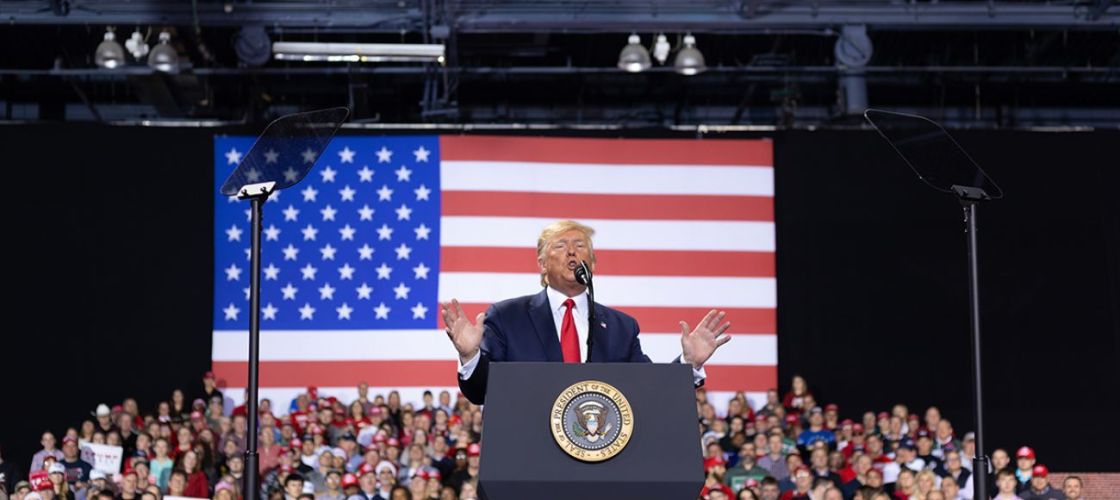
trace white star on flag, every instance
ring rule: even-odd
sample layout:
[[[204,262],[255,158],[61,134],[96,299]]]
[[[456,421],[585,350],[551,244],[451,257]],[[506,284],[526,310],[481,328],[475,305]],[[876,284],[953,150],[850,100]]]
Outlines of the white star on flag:
[[[419,265],[413,268],[414,274],[415,275],[414,279],[427,279],[430,269],[424,263],[420,263]]]
[[[227,242],[237,241],[241,241],[240,237],[243,231],[235,225],[233,225],[225,231],[227,235]]]
[[[425,201],[429,200],[431,190],[424,185],[422,184],[417,188],[413,190],[416,196],[416,200],[419,201],[423,200]]]
[[[315,202],[318,192],[314,187],[309,186],[300,192],[302,193],[304,202]]]
[[[279,155],[273,148],[264,153],[266,164],[274,164],[278,163],[278,159]]]
[[[431,229],[426,226],[425,224],[421,223],[418,227],[414,229],[415,234],[417,240],[428,240]]]
[[[342,201],[354,201],[354,196],[357,192],[348,185],[346,185],[342,190],[338,190]]]
[[[305,303],[303,307],[299,308],[300,316],[300,320],[312,320],[316,309],[309,304],[310,303]]]
[[[425,319],[428,308],[423,305],[423,304],[418,302],[411,310],[413,314],[413,319]]]
[[[411,288],[401,282],[397,287],[393,288],[394,293],[396,299],[407,299]]]
[[[368,286],[364,281],[361,286],[356,289],[358,296],[358,300],[366,300],[370,299],[373,288]]]
[[[360,178],[359,182],[372,182],[372,178],[375,172],[375,171],[369,168],[368,165],[363,165],[362,169],[358,171],[359,177]]]
[[[377,192],[379,201],[391,201],[391,197],[394,191],[386,186],[388,185],[383,185],[380,189],[375,192]]]
[[[344,263],[343,267],[337,268],[340,276],[340,280],[349,280],[353,279],[353,275],[357,268],[354,268],[347,263]]]
[[[231,264],[228,268],[225,269],[226,277],[227,281],[239,281],[242,269],[237,267],[235,264]]]
[[[297,260],[299,249],[290,243],[290,244],[281,251],[284,253],[284,260]]]
[[[303,241],[315,241],[317,236],[318,231],[315,227],[310,224],[308,224],[305,228],[301,230],[303,237]]]
[[[428,162],[430,151],[426,149],[422,144],[418,149],[414,150],[413,152],[416,162]]]
[[[262,310],[263,315],[263,319],[268,320],[276,320],[276,315],[279,309],[273,306],[270,301]]]
[[[332,207],[329,204],[319,211],[322,215],[322,221],[334,221],[337,210]]]
[[[368,243],[362,245],[362,247],[358,249],[359,255],[359,260],[372,260],[372,256],[374,252],[374,248],[370,247]]]
[[[309,263],[302,268],[300,270],[302,274],[302,279],[314,281],[317,272],[317,268],[316,268]]]
[[[314,163],[316,159],[316,153],[309,148],[301,153],[304,163]]]
[[[387,265],[383,262],[379,267],[375,269],[378,274],[378,279],[386,279],[386,280],[390,279],[390,276],[393,269]]]
[[[295,287],[289,282],[285,287],[281,289],[282,294],[284,300],[294,300],[299,289]]]
[[[354,236],[356,232],[356,229],[352,227],[347,223],[345,226],[339,229],[341,240],[354,240]]]
[[[406,182],[410,181],[412,171],[405,166],[401,165],[395,172],[398,182]]]
[[[294,183],[298,178],[298,172],[292,167],[288,167],[283,174],[287,182]]]
[[[397,260],[405,260],[410,259],[410,256],[412,249],[403,243],[395,249]]]
[[[247,181],[251,183],[258,183],[261,177],[261,172],[254,167],[247,170],[245,174]]]
[[[383,301],[374,309],[376,319],[388,319],[388,315],[392,308],[387,307]]]
[[[232,302],[222,311],[225,313],[225,320],[237,320],[240,309],[236,307]]]
[[[412,211],[406,204],[402,204],[399,208],[395,209],[397,216],[397,221],[404,220],[410,220]]]
[[[340,158],[340,163],[353,163],[353,158],[356,151],[350,150],[347,145],[343,150],[339,151],[338,154]]]
[[[268,267],[263,270],[265,275],[265,280],[277,280],[280,268],[276,267],[273,263],[270,263]]]
[[[337,174],[337,171],[332,168],[328,165],[323,169],[319,172],[322,177],[322,182],[334,182]]]
[[[317,290],[320,292],[320,300],[333,300],[333,296],[336,289],[332,287],[329,283],[325,283],[325,284]]]
[[[351,319],[351,314],[353,311],[353,309],[349,307],[347,303],[344,302],[340,307],[336,308],[338,315],[338,319],[347,319],[347,320]]]
[[[372,221],[375,210],[371,208],[366,203],[362,208],[358,210],[360,220],[368,220]]]
[[[235,165],[241,162],[243,154],[236,149],[232,147],[225,155],[227,161],[227,165]]]
[[[287,209],[283,210],[284,218],[285,221],[297,221],[300,210],[291,205]]]
[[[321,256],[321,260],[334,260],[337,249],[328,243],[324,247],[320,248]]]
[[[279,237],[281,230],[271,223],[270,226],[263,231],[266,241],[279,241]]]
[[[383,223],[383,225],[375,231],[378,233],[378,240],[390,240],[392,236],[393,229],[386,224]]]
[[[390,149],[389,151],[385,146],[382,146],[381,149],[376,152],[376,154],[378,157],[378,163],[388,163],[391,161],[391,157],[393,153]]]

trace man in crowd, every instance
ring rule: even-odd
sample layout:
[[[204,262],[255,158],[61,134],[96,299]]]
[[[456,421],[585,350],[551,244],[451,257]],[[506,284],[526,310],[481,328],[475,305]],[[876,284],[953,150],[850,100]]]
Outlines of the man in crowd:
[[[1026,500],[1065,500],[1066,496],[1063,492],[1056,489],[1051,486],[1048,478],[1049,472],[1047,467],[1041,464],[1037,464],[1032,467],[1032,475],[1028,487],[1025,491],[1021,492],[1021,496]]]
[[[1068,476],[1063,483],[1063,492],[1068,500],[1084,500],[1082,494],[1083,484],[1081,478],[1077,476]]]
[[[748,442],[743,444],[739,449],[737,465],[725,473],[724,478],[725,484],[731,487],[732,491],[738,492],[747,480],[752,479],[756,481],[761,481],[770,474],[767,470],[757,465],[756,462],[755,447],[753,443]]]
[[[1015,475],[1019,484],[1018,491],[1023,492],[1029,487],[1029,483],[1032,476],[1033,467],[1036,461],[1035,453],[1033,449],[1027,446],[1022,446],[1016,452],[1015,458],[1017,467],[1015,471]]]
[[[284,500],[298,500],[303,495],[304,483],[302,476],[297,473],[291,473],[284,479]]]
[[[821,477],[829,479],[834,486],[841,484],[840,476],[829,468],[828,459],[828,450],[823,442],[817,441],[810,453],[810,472],[816,477]]]
[[[945,463],[943,468],[938,471],[943,479],[943,483],[947,481],[953,482],[958,486],[961,491],[961,496],[966,500],[971,500],[973,495],[974,490],[972,473],[968,470],[963,468],[960,451],[950,450],[945,453]]]
[[[856,476],[850,481],[842,485],[841,488],[845,498],[853,498],[857,489],[868,484],[868,473],[872,468],[871,458],[865,454],[858,454],[852,461],[852,469]]]
[[[998,471],[995,476],[995,480],[997,489],[996,493],[993,498],[996,500],[1024,500],[1016,494],[1016,489],[1018,485],[1015,472],[1007,468],[1003,468]]]
[[[56,448],[57,442],[53,433],[47,431],[42,434],[40,443],[43,447],[40,451],[36,452],[33,456],[29,472],[35,472],[43,469],[43,462],[45,458],[49,456],[56,460],[60,460],[64,457],[62,451]]]
[[[593,272],[596,260],[592,243],[593,229],[573,221],[559,221],[544,228],[537,241],[537,261],[543,290],[536,294],[508,300],[491,305],[487,312],[478,314],[472,323],[456,299],[440,305],[441,312],[447,333],[459,355],[459,386],[464,395],[477,405],[484,402],[489,361],[545,361],[578,363],[583,361],[650,362],[640,347],[637,321],[628,315],[600,304],[588,304],[587,287],[576,279],[576,271],[585,261]],[[677,359],[693,366],[694,383],[704,379],[703,365],[719,347],[731,339],[725,333],[731,324],[723,322],[727,313],[711,310],[690,333],[687,323],[682,321],[681,356]],[[595,319],[593,324],[588,319],[592,314]],[[593,346],[586,346],[589,336]]]
[[[797,437],[797,446],[803,450],[807,454],[815,442],[822,441],[830,448],[835,448],[836,440],[833,432],[824,428],[824,420],[822,409],[818,406],[814,406],[809,409],[808,415],[809,428],[801,432]]]
[[[63,459],[59,462],[67,469],[66,476],[69,482],[73,483],[77,483],[83,487],[89,480],[89,475],[92,468],[91,464],[81,459],[77,439],[67,435],[63,440]]]
[[[785,458],[782,453],[783,445],[783,440],[780,434],[769,435],[767,442],[767,447],[768,453],[760,458],[758,462],[759,466],[769,471],[771,476],[780,481],[784,480],[788,477],[790,472],[786,466]]]

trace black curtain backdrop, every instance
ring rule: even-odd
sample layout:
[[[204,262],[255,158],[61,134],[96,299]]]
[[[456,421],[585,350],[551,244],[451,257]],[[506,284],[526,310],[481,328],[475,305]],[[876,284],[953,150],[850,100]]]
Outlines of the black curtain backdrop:
[[[26,470],[42,431],[76,426],[99,404],[133,396],[147,412],[178,387],[193,393],[210,362],[212,274],[212,136],[217,133],[256,134],[257,128],[234,130],[11,124],[0,126],[0,161],[8,178],[5,200],[7,263],[7,327],[0,344],[4,386],[0,435],[3,457]],[[851,418],[901,402],[918,411],[937,404],[960,433],[972,429],[965,243],[961,211],[956,201],[927,189],[873,131],[781,131],[759,135],[775,139],[780,385],[784,393],[793,374],[803,374],[820,401],[840,404],[842,416]],[[1037,132],[955,131],[956,138],[1003,187],[1007,198],[980,207],[980,237],[987,437],[989,448],[1032,445],[1049,468],[1060,471],[1120,471],[1112,452],[1120,389],[1120,174],[1120,132]],[[659,131],[634,131],[632,137],[682,136]]]

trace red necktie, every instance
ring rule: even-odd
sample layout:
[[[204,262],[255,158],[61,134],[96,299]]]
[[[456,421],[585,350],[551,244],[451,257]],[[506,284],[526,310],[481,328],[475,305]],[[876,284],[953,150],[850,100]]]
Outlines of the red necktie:
[[[581,363],[578,336],[573,316],[574,302],[570,297],[563,304],[566,308],[562,323],[560,340],[564,363]]]

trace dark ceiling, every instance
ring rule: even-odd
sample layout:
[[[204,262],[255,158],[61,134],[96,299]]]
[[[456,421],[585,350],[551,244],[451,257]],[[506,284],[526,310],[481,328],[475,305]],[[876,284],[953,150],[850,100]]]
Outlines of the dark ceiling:
[[[714,125],[798,127],[841,126],[856,122],[841,93],[840,78],[855,74],[865,87],[868,105],[923,112],[956,126],[983,127],[1077,126],[1114,128],[1120,125],[1120,16],[1110,2],[703,1],[699,2],[530,2],[425,0],[308,2],[304,1],[227,2],[0,0],[2,59],[0,63],[0,119],[54,121],[257,122],[287,112],[341,104],[352,107],[356,124],[546,124],[636,127]],[[243,26],[262,26],[272,41],[446,43],[446,63],[307,63],[270,60],[259,68],[242,63],[232,46]],[[104,70],[94,64],[93,51],[111,25],[121,41],[136,29],[153,45],[160,30],[169,30],[183,65],[174,75],[151,70],[141,61],[131,61],[124,69]],[[629,32],[638,32],[647,48],[658,33],[665,33],[676,51],[685,32],[694,33],[709,70],[691,78],[674,73],[671,61],[634,75],[615,67]],[[865,68],[843,67],[832,54],[844,26],[865,25],[874,51]]]

